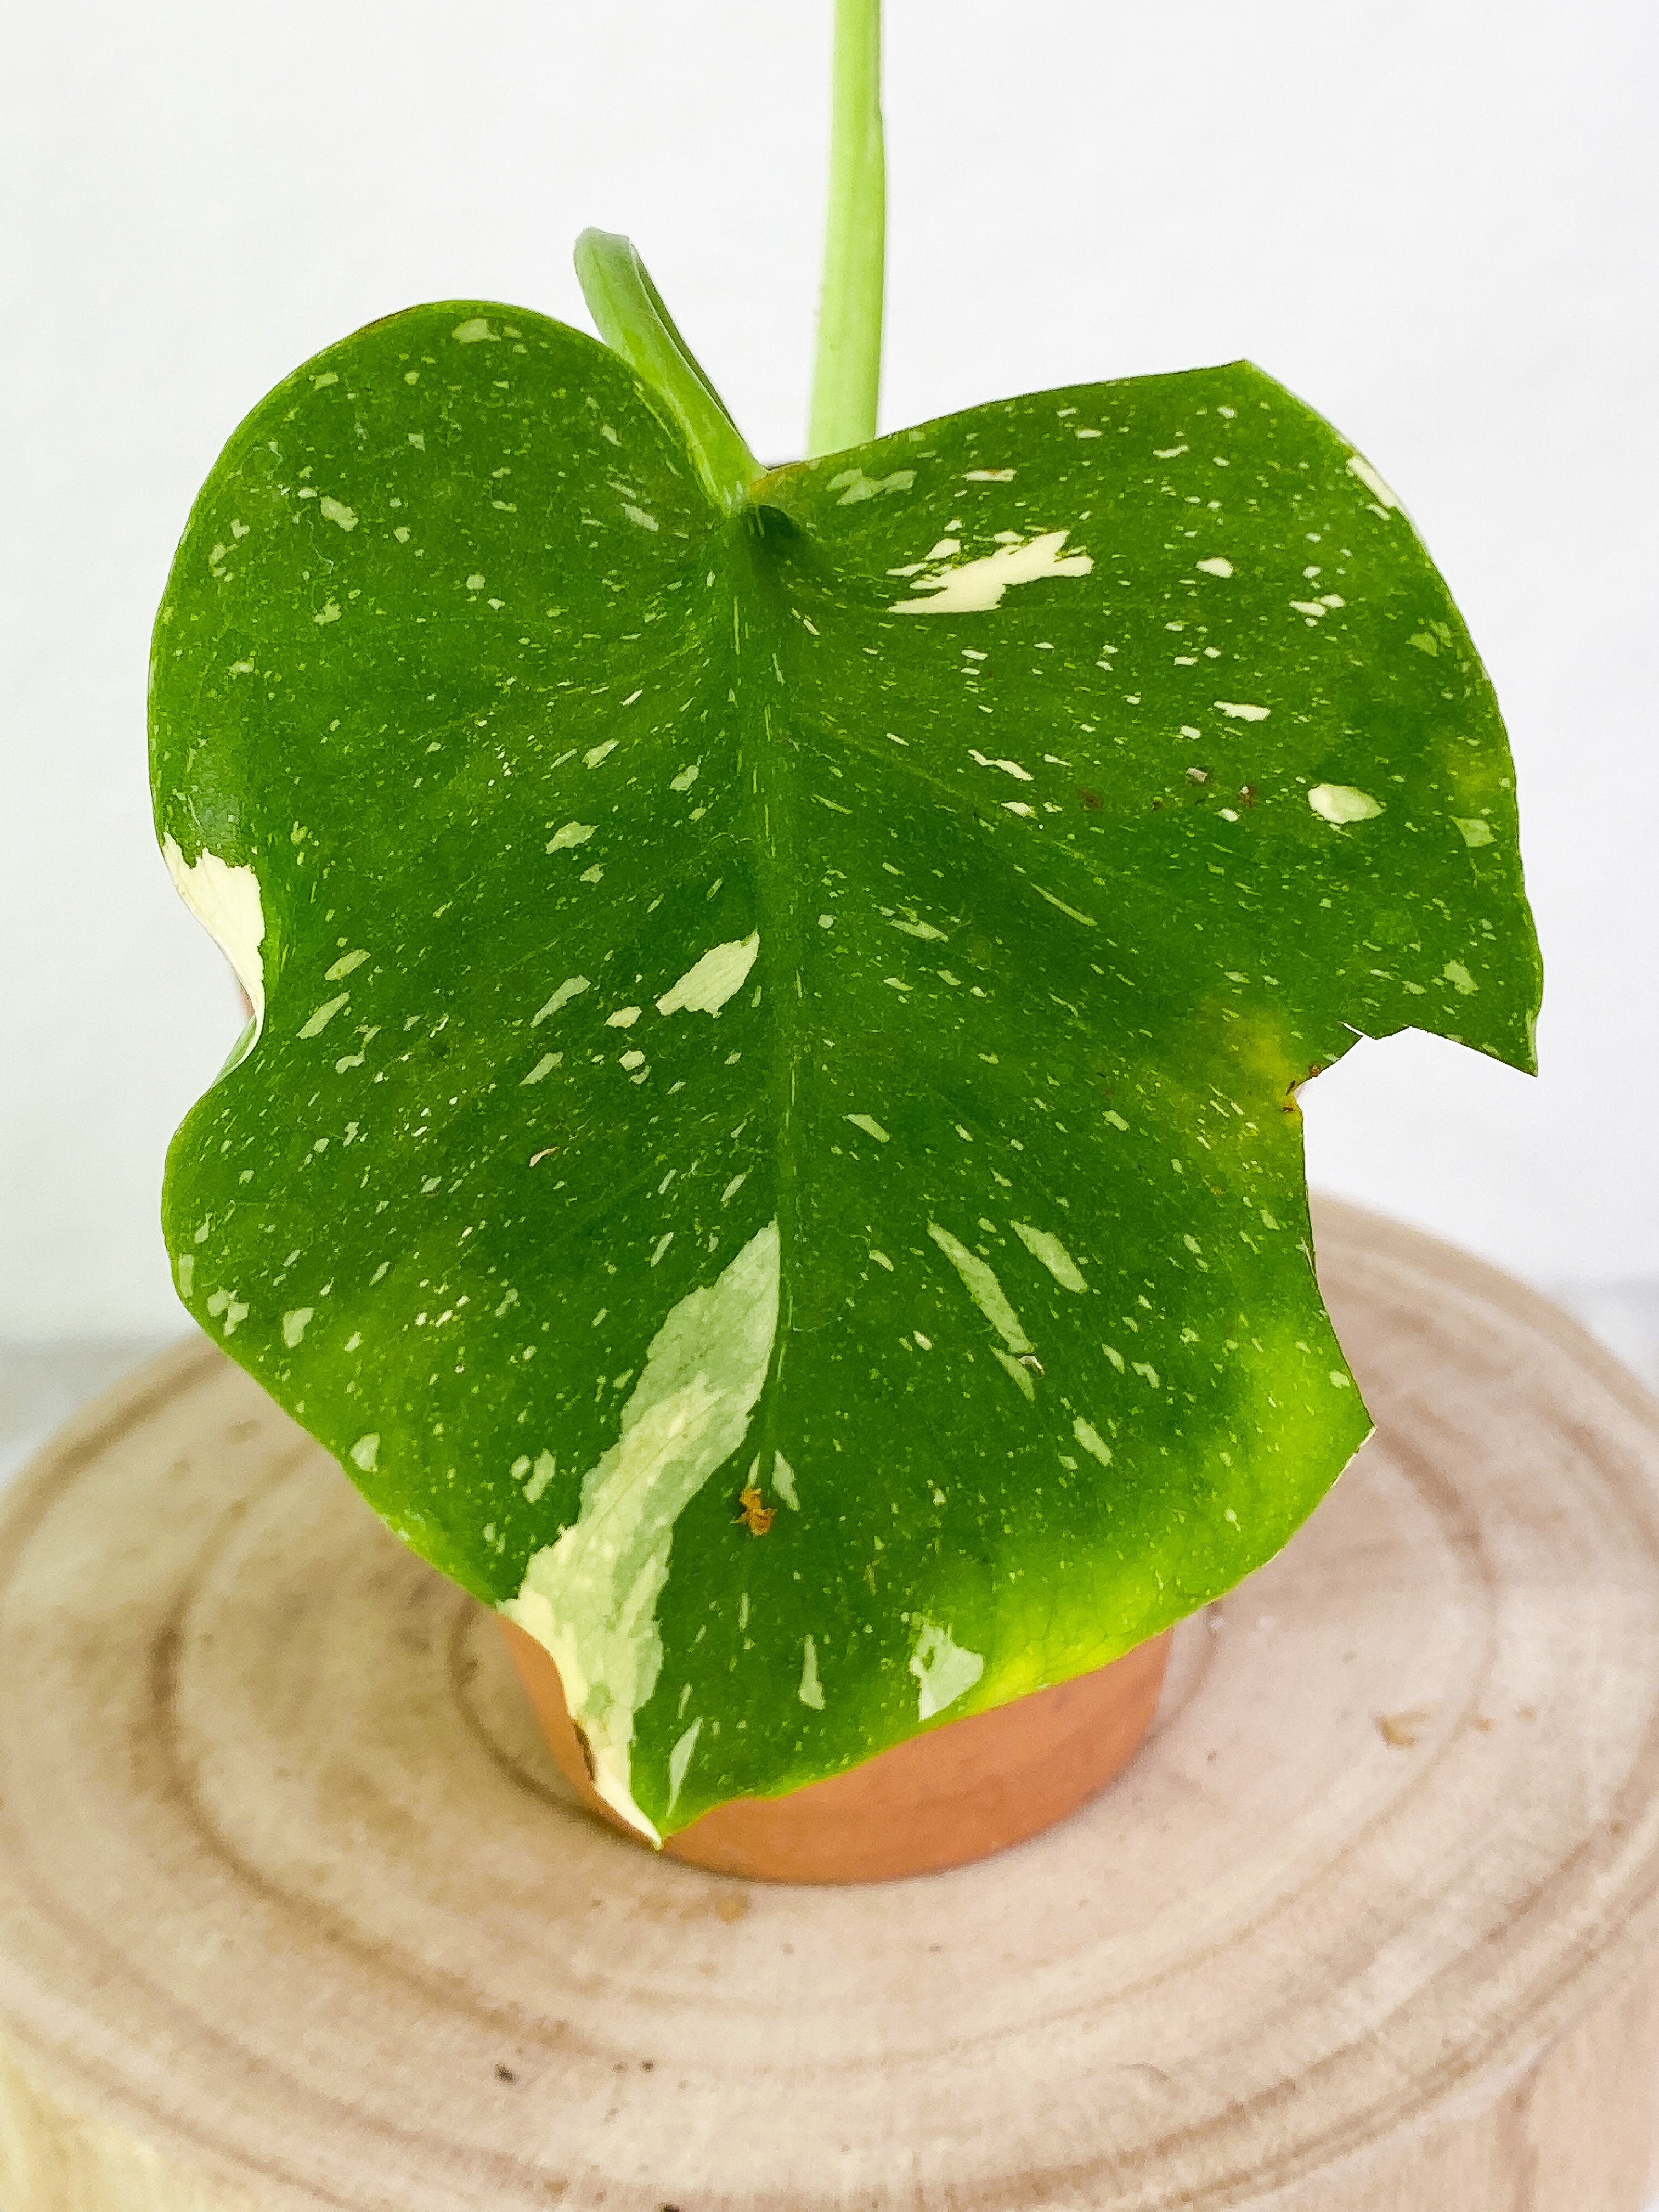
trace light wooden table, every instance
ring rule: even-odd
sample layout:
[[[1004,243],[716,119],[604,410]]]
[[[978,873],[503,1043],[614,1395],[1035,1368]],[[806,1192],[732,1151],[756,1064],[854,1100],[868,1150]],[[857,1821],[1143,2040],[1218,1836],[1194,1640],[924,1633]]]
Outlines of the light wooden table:
[[[839,1893],[750,1887],[651,1858],[575,1810],[536,1740],[489,1620],[382,1531],[331,1464],[205,1343],[185,1345],[109,1393],[52,1447],[0,1507],[0,2198],[10,2212],[1636,2212],[1647,2186],[1659,2053],[1659,1410],[1563,1316],[1501,1277],[1407,1231],[1325,1208],[1321,1273],[1382,1431],[1283,1557],[1183,1632],[1156,1735],[1125,1780],[1062,1828],[999,1860],[927,1881]]]

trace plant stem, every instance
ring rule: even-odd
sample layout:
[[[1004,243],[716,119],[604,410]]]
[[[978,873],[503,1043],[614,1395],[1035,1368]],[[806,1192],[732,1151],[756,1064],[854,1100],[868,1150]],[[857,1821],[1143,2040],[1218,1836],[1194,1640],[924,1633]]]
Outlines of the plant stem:
[[[679,333],[636,250],[624,236],[589,228],[577,241],[574,258],[579,280],[601,337],[667,404],[684,435],[705,485],[718,505],[731,514],[743,508],[748,488],[763,472],[714,386]]]
[[[885,178],[880,93],[881,0],[836,0],[834,76],[829,204],[808,450],[815,456],[866,441],[876,434],[881,356],[884,270]]]

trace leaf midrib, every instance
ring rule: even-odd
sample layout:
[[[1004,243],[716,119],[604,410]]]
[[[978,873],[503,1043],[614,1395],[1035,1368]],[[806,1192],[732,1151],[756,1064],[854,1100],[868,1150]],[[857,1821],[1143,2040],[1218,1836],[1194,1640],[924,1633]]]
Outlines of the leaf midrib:
[[[799,1179],[794,1127],[801,1050],[800,974],[802,876],[795,860],[799,809],[773,716],[763,699],[744,733],[753,757],[755,875],[763,987],[772,1000],[769,1110],[775,1217],[779,1226],[780,1312],[769,1372],[746,1447],[751,1442],[762,1450],[763,1474],[770,1474],[771,1454],[778,1449],[781,1383],[793,1333],[796,1273],[803,1253],[799,1224]],[[735,532],[734,605],[741,618],[747,585],[757,616],[764,617],[767,642],[784,680],[779,684],[780,705],[787,711],[795,651],[792,624],[778,618],[785,587],[757,526],[747,518],[740,519]],[[732,691],[740,702],[742,693],[741,653],[732,652]],[[751,639],[763,630],[762,620],[750,621]]]

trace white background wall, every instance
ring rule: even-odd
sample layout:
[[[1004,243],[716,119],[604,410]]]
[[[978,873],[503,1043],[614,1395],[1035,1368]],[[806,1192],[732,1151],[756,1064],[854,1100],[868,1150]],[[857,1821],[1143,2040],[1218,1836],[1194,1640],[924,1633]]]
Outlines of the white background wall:
[[[1528,870],[1551,976],[1536,1085],[1426,1038],[1362,1048],[1305,1097],[1314,1178],[1466,1243],[1538,1279],[1659,1275],[1659,884],[1651,858],[1659,806],[1652,675],[1658,554],[1655,133],[1659,27],[1649,0],[888,0],[891,250],[887,425],[1024,388],[1251,356],[1332,416],[1401,489],[1462,603],[1508,709],[1520,770]],[[425,297],[488,295],[584,320],[568,248],[586,222],[629,230],[761,453],[799,450],[822,205],[829,0],[91,0],[16,9],[0,73],[5,202],[0,701],[6,790],[0,824],[0,1333],[33,1337],[174,1326],[154,1212],[165,1140],[238,1026],[228,971],[174,899],[149,835],[143,734],[148,626],[189,501],[237,417],[306,355],[374,316]]]

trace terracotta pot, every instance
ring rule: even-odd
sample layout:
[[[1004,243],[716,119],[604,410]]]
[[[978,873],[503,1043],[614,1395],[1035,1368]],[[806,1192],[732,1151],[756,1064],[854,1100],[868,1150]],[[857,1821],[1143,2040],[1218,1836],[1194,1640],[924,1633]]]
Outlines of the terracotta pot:
[[[933,1872],[981,1858],[1035,1835],[1072,1813],[1117,1775],[1139,1748],[1154,1716],[1170,1653],[1168,1631],[1103,1668],[991,1711],[951,1722],[879,1754],[851,1771],[773,1799],[744,1799],[717,1807],[668,1841],[665,1853],[705,1869],[752,1879],[818,1883],[876,1881]],[[512,1622],[496,1616],[549,1746],[563,1772],[592,1808],[638,1842],[592,1789],[556,1666],[544,1648]]]

